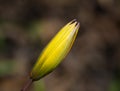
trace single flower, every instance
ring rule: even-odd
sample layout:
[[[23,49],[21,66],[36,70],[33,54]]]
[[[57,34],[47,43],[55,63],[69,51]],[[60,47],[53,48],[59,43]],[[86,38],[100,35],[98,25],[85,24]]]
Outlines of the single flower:
[[[54,70],[60,63],[65,57],[67,55],[71,48],[74,42],[78,32],[78,30],[80,26],[80,24],[75,20],[74,20],[70,22],[59,31],[57,35],[56,33],[56,35],[45,48],[40,55],[32,70],[30,74],[30,78],[27,83],[21,90],[22,91],[27,91],[28,87],[29,88],[33,81],[39,80],[40,79]]]
[[[79,27],[80,27],[79,23],[75,20],[74,20],[70,22],[61,29],[50,42],[45,48],[40,55],[31,72],[30,77],[33,81],[39,80],[40,79],[51,72],[58,66],[68,53],[70,50],[73,44],[75,39],[78,32]]]

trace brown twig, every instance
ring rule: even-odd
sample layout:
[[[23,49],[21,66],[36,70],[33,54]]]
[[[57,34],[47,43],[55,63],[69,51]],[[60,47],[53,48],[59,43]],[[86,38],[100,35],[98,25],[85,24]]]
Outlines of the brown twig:
[[[22,91],[27,91],[29,87],[30,87],[33,82],[32,78],[31,80],[30,78],[28,81],[21,90]]]

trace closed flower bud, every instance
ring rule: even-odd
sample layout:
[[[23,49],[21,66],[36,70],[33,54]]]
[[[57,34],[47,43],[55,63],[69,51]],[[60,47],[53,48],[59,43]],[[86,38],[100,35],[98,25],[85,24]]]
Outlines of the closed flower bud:
[[[59,31],[56,35],[45,48],[40,55],[31,72],[30,77],[33,81],[41,79],[43,77],[54,70],[60,63],[63,60],[70,50],[72,46],[78,32],[79,27],[80,27],[79,23],[75,20],[74,20],[70,22]]]

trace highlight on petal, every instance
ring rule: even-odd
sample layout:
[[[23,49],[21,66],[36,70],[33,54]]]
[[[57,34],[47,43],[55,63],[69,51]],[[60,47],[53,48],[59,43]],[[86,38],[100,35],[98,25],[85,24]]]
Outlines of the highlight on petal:
[[[79,23],[75,20],[74,20],[70,22],[59,31],[55,36],[49,43],[42,52],[39,57],[32,70],[30,76],[30,78],[34,80],[38,80],[54,70],[60,63],[63,60],[70,50],[72,46],[78,32],[79,27],[80,27]]]

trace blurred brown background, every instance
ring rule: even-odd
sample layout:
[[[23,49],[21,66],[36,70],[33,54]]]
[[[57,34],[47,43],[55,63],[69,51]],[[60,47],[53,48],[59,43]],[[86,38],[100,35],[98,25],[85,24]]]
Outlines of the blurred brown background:
[[[41,51],[53,36],[58,32],[60,28],[73,19],[77,19],[81,23],[81,27],[74,45],[70,53],[69,54],[56,70],[41,80],[33,84],[29,91],[120,91],[120,0],[0,0],[0,91],[20,91],[24,84],[28,78],[29,73],[32,67]]]

